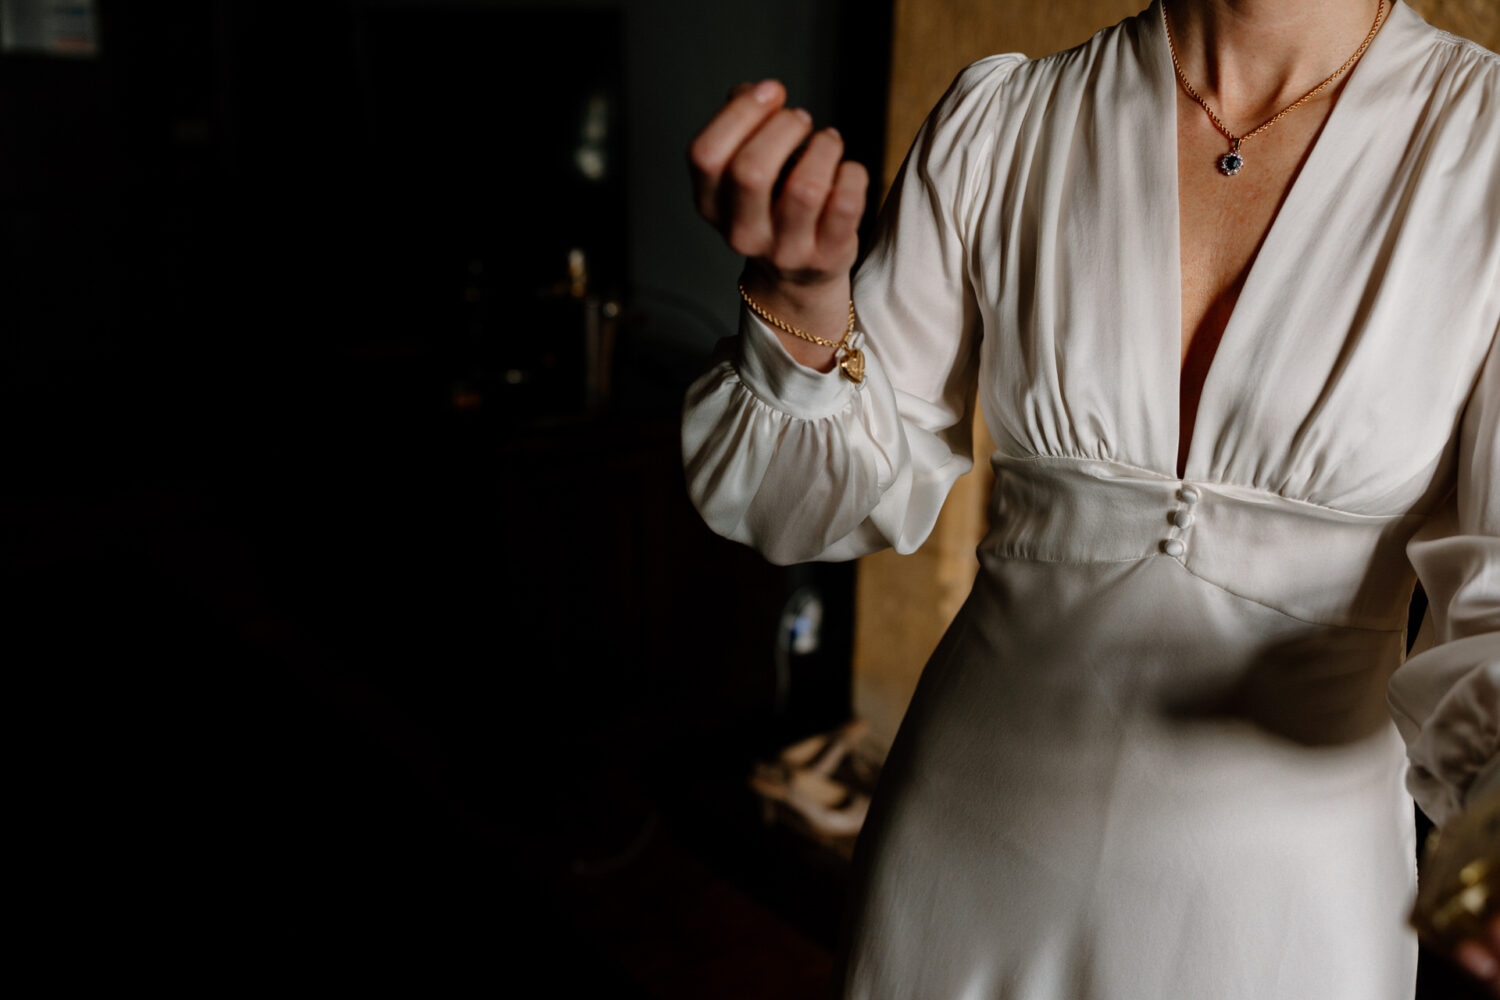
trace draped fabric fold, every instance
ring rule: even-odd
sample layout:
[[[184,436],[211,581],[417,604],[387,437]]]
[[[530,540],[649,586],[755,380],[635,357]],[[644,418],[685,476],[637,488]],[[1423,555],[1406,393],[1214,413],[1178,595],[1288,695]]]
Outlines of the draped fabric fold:
[[[1429,598],[1429,609],[1411,657],[1390,681],[1390,702],[1412,763],[1407,786],[1434,822],[1444,823],[1478,795],[1500,790],[1500,337],[1499,333],[1463,413],[1458,438],[1458,471],[1455,489],[1443,511],[1408,544],[1408,554]]]

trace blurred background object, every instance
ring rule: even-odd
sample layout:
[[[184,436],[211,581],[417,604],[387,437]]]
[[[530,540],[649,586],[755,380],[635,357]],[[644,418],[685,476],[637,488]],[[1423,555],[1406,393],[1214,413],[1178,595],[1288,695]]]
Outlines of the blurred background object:
[[[98,23],[94,0],[5,0],[0,6],[0,51],[18,53],[28,52],[61,57],[92,57],[98,52]]]

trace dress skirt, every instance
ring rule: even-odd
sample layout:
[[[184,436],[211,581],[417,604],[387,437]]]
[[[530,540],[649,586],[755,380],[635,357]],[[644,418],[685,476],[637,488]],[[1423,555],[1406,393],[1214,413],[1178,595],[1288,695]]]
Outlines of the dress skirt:
[[[1392,606],[1382,627],[1360,601],[1358,580],[1337,579],[1329,536],[1359,550],[1399,545],[1400,519],[1360,519],[1142,474],[1105,463],[1031,462],[996,464],[1006,527],[985,539],[975,588],[929,663],[890,755],[861,841],[843,996],[863,999],[900,997],[1107,1000],[1160,998],[1404,1000],[1413,990],[1417,949],[1396,905],[1415,891],[1412,803],[1403,786],[1404,752],[1380,692],[1404,652],[1404,608]],[[1211,538],[1248,530],[1260,531],[1251,558],[1296,565],[1310,536],[1322,535],[1323,569],[1303,578],[1300,596],[1282,588],[1280,609],[1226,589]],[[1331,587],[1344,596],[1349,625],[1309,622],[1294,613],[1330,617]]]

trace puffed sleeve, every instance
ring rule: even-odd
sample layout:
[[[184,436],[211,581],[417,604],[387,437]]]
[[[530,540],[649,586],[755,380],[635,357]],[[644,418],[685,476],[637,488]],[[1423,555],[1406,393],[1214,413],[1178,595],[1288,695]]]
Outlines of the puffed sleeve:
[[[1460,420],[1457,485],[1445,509],[1420,530],[1406,549],[1431,603],[1412,656],[1392,677],[1389,692],[1394,717],[1407,743],[1409,760],[1408,788],[1429,817],[1441,825],[1479,797],[1500,789],[1500,337],[1496,337]]]
[[[795,362],[769,327],[742,307],[739,336],[720,342],[715,364],[687,392],[683,417],[684,459],[690,498],[713,531],[759,549],[773,564],[850,559],[891,545],[901,553],[913,551],[926,539],[955,480],[971,468],[971,423],[980,320],[969,280],[969,208],[993,161],[990,138],[1005,79],[1026,57],[1010,53],[978,61],[961,72],[920,130],[882,210],[870,251],[853,280],[857,333],[866,357],[866,379],[856,386],[837,371],[821,373]]]

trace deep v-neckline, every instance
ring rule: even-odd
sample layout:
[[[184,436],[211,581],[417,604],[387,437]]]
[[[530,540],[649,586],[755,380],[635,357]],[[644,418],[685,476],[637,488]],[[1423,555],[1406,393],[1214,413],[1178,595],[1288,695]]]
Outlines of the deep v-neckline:
[[[1325,162],[1345,135],[1351,113],[1343,109],[1360,102],[1369,73],[1360,73],[1376,53],[1401,5],[1400,0],[1391,0],[1391,9],[1361,59],[1349,71],[1342,88],[1296,171],[1258,247],[1244,271],[1242,285],[1209,358],[1193,415],[1192,430],[1184,454],[1183,443],[1182,379],[1186,361],[1182,348],[1183,294],[1181,230],[1182,218],[1179,166],[1178,83],[1167,40],[1160,0],[1152,0],[1156,49],[1154,67],[1158,78],[1156,120],[1166,125],[1166,135],[1155,146],[1162,154],[1152,168],[1167,178],[1164,207],[1155,214],[1165,221],[1171,271],[1165,278],[1172,319],[1168,337],[1162,338],[1172,374],[1170,405],[1172,431],[1167,465],[1178,479],[1202,477],[1202,439],[1206,436],[1205,405],[1223,406],[1225,356],[1239,350],[1246,309],[1254,310],[1264,279],[1265,264],[1287,238],[1283,219],[1310,196],[1309,189],[1328,187],[1335,174]],[[1184,456],[1179,470],[1178,455]]]

